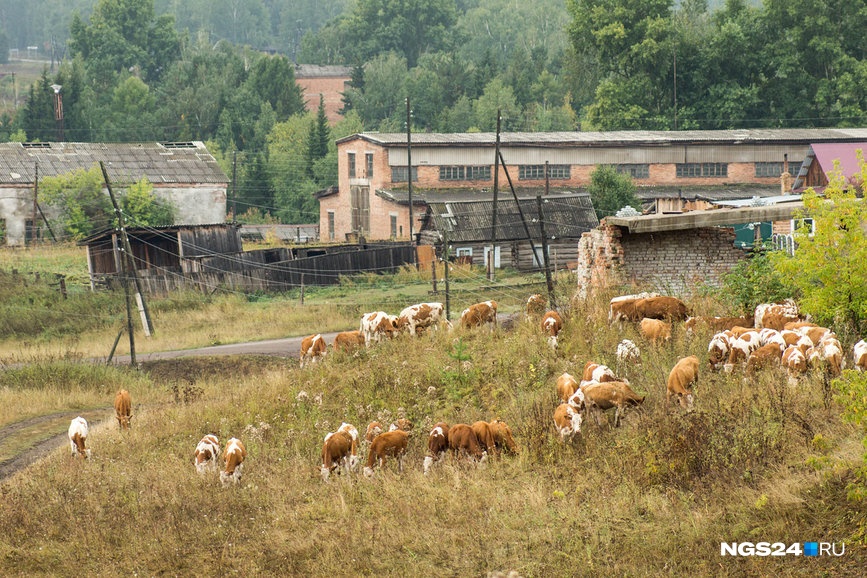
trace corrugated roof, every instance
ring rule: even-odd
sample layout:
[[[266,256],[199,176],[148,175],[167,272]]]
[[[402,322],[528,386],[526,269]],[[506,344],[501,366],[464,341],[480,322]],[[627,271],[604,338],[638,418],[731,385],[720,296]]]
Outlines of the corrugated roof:
[[[716,201],[722,201],[736,199],[748,199],[754,197],[759,197],[763,198],[776,196],[780,194],[780,185],[739,184],[728,184],[715,186],[639,186],[636,190],[636,196],[643,201],[651,201],[657,199],[674,199]]]
[[[243,226],[239,223],[214,223],[210,224],[186,225],[181,224],[161,226],[143,227],[126,227],[126,231],[129,236],[137,237],[141,238],[150,235],[163,235],[169,233],[175,233],[181,230],[214,228],[215,227],[230,229],[230,228],[239,229]],[[80,240],[77,244],[84,245],[111,238],[117,231],[113,228],[106,228]]]
[[[37,162],[40,177],[68,174],[79,169],[87,170],[103,161],[113,184],[120,186],[132,184],[146,177],[153,185],[168,184],[228,184],[228,178],[201,141],[173,143],[0,143],[0,184],[29,186],[34,182]]]
[[[601,131],[579,132],[514,132],[500,133],[501,144],[505,146],[563,146],[586,147],[603,145],[608,146],[633,146],[642,145],[661,146],[673,144],[717,144],[721,143],[742,144],[752,143],[757,144],[794,142],[806,144],[825,141],[850,142],[867,140],[867,128],[851,128],[817,129],[806,128],[802,129],[750,129],[728,130],[652,131]],[[412,133],[412,145],[429,146],[466,146],[495,145],[496,133]],[[338,139],[338,143],[358,138],[382,145],[406,146],[406,133],[387,133],[365,132]]]
[[[827,178],[833,170],[835,161],[839,161],[842,174],[847,180],[855,176],[860,176],[860,168],[856,151],[867,152],[867,141],[846,143],[812,143],[793,185],[794,190],[802,188],[804,180],[815,158]]]
[[[294,74],[297,79],[312,78],[340,78],[344,77],[348,78],[351,76],[352,68],[348,66],[330,65],[296,64]]]
[[[490,241],[492,234],[493,203],[492,194],[472,200],[428,201],[427,229],[448,230],[450,241],[459,242]],[[549,238],[575,238],[599,225],[588,194],[583,193],[545,195],[542,200],[542,209],[545,231]],[[497,206],[497,241],[523,240],[527,237],[518,207],[519,205],[533,238],[541,238],[536,198],[519,198],[519,204],[510,196],[506,198],[499,196]]]

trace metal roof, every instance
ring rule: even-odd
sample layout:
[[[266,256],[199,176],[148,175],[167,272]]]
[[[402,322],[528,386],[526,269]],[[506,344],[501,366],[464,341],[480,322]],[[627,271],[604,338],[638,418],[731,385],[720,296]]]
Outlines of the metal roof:
[[[659,214],[628,217],[605,217],[606,224],[627,228],[630,233],[647,233],[691,229],[716,226],[728,226],[759,221],[775,221],[792,219],[796,212],[804,210],[803,202],[797,201],[754,207],[721,208],[706,210],[699,210],[673,214]]]
[[[702,200],[713,202],[737,199],[748,199],[754,197],[759,197],[763,198],[776,196],[780,194],[780,185],[744,184],[727,184],[725,185],[681,186],[637,186],[636,195],[641,201],[651,201],[657,199],[669,199]]]
[[[855,176],[860,176],[860,167],[856,152],[858,150],[867,151],[867,141],[846,143],[815,143],[811,145],[804,161],[793,184],[793,191],[804,187],[804,181],[814,160],[818,162],[825,175],[829,177],[834,168],[834,162],[839,160],[841,173],[845,178],[850,179]]]
[[[317,78],[351,78],[352,68],[348,66],[330,65],[296,64],[294,72],[296,79]]]
[[[493,203],[492,195],[485,195],[473,200],[448,200],[428,201],[427,223],[424,229],[447,230],[451,242],[491,241],[492,233]],[[550,238],[578,238],[583,233],[596,227],[598,223],[589,195],[585,193],[564,193],[542,196],[542,212],[546,236]],[[527,236],[518,207],[522,211],[532,238],[541,238],[536,197],[519,199],[518,203],[511,197],[498,196],[496,241],[525,240]]]
[[[112,183],[120,186],[133,184],[145,177],[154,185],[169,184],[228,184],[228,179],[214,158],[201,141],[168,143],[75,143],[71,142],[47,143],[0,143],[0,185],[12,185],[31,186],[35,178],[37,163],[39,177],[64,175],[80,169],[87,170],[103,161]]]
[[[501,146],[561,147],[626,146],[661,146],[683,144],[767,144],[793,142],[807,144],[826,141],[835,142],[850,142],[867,140],[867,128],[851,128],[819,129],[806,128],[802,129],[754,129],[720,130],[658,131],[606,131],[572,132],[508,132],[500,134]],[[495,145],[496,133],[412,133],[411,138],[413,146],[466,146]],[[365,132],[338,139],[337,144],[358,138],[384,146],[406,146],[407,138],[406,133],[387,133]]]

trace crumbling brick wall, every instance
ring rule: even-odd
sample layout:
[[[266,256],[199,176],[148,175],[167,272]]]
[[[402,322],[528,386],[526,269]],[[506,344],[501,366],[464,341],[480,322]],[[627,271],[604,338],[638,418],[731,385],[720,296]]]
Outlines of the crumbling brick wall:
[[[710,227],[676,231],[632,234],[617,226],[602,224],[596,229],[584,234],[579,244],[579,254],[577,270],[578,296],[583,298],[593,289],[613,284],[632,283],[643,288],[650,288],[672,295],[689,294],[698,283],[719,285],[724,274],[746,256],[744,251],[734,247],[735,232],[732,228]]]

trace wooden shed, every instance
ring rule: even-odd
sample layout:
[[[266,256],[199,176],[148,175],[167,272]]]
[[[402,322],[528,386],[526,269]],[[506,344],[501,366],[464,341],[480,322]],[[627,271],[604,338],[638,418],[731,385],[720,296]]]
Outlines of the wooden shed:
[[[444,195],[440,198],[430,195],[425,198],[428,206],[419,240],[420,244],[439,245],[447,235],[452,254],[458,258],[463,258],[474,264],[485,265],[494,236],[495,240],[494,267],[511,267],[521,270],[534,270],[542,267],[542,229],[547,240],[549,259],[553,267],[565,267],[577,260],[578,243],[583,233],[597,226],[598,222],[588,193],[566,191],[537,196],[533,191],[521,191],[517,203],[511,194],[500,194],[496,204],[496,235],[493,235],[494,203],[491,193],[475,194],[467,199],[453,194]],[[540,205],[543,218],[539,221]]]

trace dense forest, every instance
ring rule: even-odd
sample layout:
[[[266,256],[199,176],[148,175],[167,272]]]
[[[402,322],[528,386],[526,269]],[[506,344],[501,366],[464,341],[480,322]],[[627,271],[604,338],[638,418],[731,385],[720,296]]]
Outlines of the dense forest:
[[[205,140],[228,172],[235,175],[240,211],[249,220],[272,218],[287,222],[314,222],[318,211],[310,193],[336,182],[335,138],[362,130],[405,131],[405,98],[410,97],[415,131],[457,132],[495,129],[496,111],[501,110],[505,130],[514,131],[864,126],[867,107],[867,46],[860,39],[867,17],[863,3],[838,0],[793,2],[730,0],[710,6],[706,0],[540,0],[531,3],[507,0],[175,0],[0,0],[0,45],[20,49],[34,44],[59,63],[28,88],[26,103],[13,118],[0,118],[0,139],[55,140],[52,84],[62,84],[67,141]],[[352,82],[344,97],[344,121],[329,127],[322,112],[308,114],[294,80],[295,62],[352,66]]]

